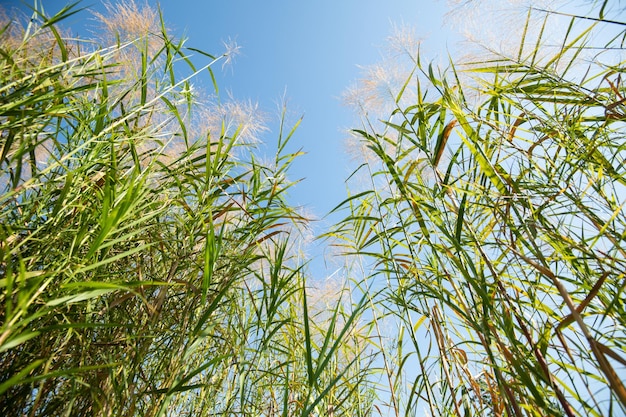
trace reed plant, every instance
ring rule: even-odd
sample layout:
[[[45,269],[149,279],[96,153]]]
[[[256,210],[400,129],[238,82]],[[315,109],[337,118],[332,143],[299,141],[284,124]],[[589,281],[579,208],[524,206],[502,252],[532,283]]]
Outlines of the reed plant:
[[[516,53],[504,55],[492,51],[476,62],[452,63],[446,71],[424,62],[418,53],[410,53],[411,68],[401,84],[392,84],[389,77],[367,78],[358,91],[372,92],[372,86],[392,97],[391,110],[378,121],[372,110],[372,95],[362,96],[363,126],[352,131],[366,153],[348,182],[351,195],[335,209],[346,215],[327,236],[348,256],[359,260],[363,274],[361,286],[380,291],[370,296],[370,316],[382,354],[376,361],[380,368],[379,393],[376,405],[383,415],[480,416],[620,416],[626,414],[626,315],[624,310],[626,199],[624,123],[626,119],[623,49],[626,35],[621,6],[606,1],[594,3],[590,14],[581,15],[531,8]],[[556,46],[543,37],[558,18],[565,21],[564,30]]]
[[[315,289],[300,249],[308,220],[285,200],[292,184],[287,170],[301,153],[286,150],[299,122],[289,127],[282,112],[273,157],[261,155],[255,143],[266,129],[256,116],[254,104],[220,101],[216,84],[213,102],[195,89],[194,80],[203,74],[214,81],[213,67],[230,59],[236,47],[214,57],[170,35],[160,11],[130,1],[107,5],[107,14],[94,14],[101,26],[92,39],[76,40],[62,28],[63,21],[81,11],[74,2],[50,17],[36,1],[31,18],[22,26],[20,18],[4,13],[0,26],[0,387],[0,413],[4,416],[171,416],[248,415],[253,416],[368,415],[372,396],[367,380],[366,329],[357,325],[366,301],[353,305],[347,287],[326,294],[327,309],[316,308]]]

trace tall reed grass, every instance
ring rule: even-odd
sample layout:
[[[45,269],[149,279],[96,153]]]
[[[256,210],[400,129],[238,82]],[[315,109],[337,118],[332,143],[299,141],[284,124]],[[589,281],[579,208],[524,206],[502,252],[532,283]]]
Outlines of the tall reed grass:
[[[287,171],[301,152],[285,152],[295,130],[281,121],[273,159],[260,156],[254,144],[264,129],[251,104],[219,101],[208,107],[192,81],[203,73],[213,77],[213,67],[230,59],[235,47],[215,57],[169,35],[160,11],[130,1],[108,5],[108,15],[95,15],[102,25],[93,39],[77,40],[61,29],[64,20],[80,11],[75,2],[49,17],[36,2],[32,17],[23,26],[15,16],[3,18],[0,27],[0,360],[0,414],[7,416],[110,416],[249,415],[253,416],[368,415],[371,396],[366,380],[365,335],[356,324],[364,304],[353,306],[339,287],[328,300],[331,310],[317,310],[313,286],[308,283],[306,264],[298,250],[308,220],[285,201],[291,182]]]
[[[364,112],[363,127],[352,130],[364,157],[348,181],[351,194],[335,208],[346,216],[325,236],[346,255],[345,280],[313,281],[301,249],[308,234],[308,219],[288,203],[289,169],[301,153],[287,151],[299,122],[289,126],[282,108],[273,156],[262,155],[256,144],[269,132],[254,102],[221,101],[213,68],[231,60],[237,45],[214,57],[169,34],[159,10],[126,1],[108,5],[106,13],[93,15],[100,26],[91,39],[78,41],[62,28],[65,19],[82,12],[74,2],[50,17],[37,2],[30,20],[0,13],[0,414],[10,416],[177,416],[181,415],[320,416],[428,415],[435,416],[618,416],[626,414],[624,286],[625,230],[624,125],[626,118],[623,50],[624,28],[619,9],[607,1],[593,3],[593,13],[581,16],[530,8],[517,51],[452,65],[445,71],[423,62],[413,36],[403,28],[391,49],[408,57],[409,67],[373,66],[364,82],[351,91],[350,99]],[[546,45],[547,29],[559,17],[567,22],[558,46]],[[193,83],[203,75],[213,80],[215,91],[211,99]]]
[[[361,285],[381,291],[371,298],[371,315],[383,353],[380,358],[381,392],[377,403],[392,415],[470,416],[620,416],[626,414],[626,315],[624,311],[626,200],[624,123],[626,116],[623,50],[626,25],[619,5],[599,1],[587,16],[531,8],[516,52],[508,56],[489,51],[489,59],[451,65],[445,72],[423,62],[419,54],[409,53],[410,69],[400,85],[377,73],[352,90],[349,98],[364,110],[363,127],[352,130],[366,153],[350,179],[352,193],[336,210],[346,216],[327,236],[347,255],[359,258],[365,274]],[[392,110],[376,121],[371,106],[380,95],[365,95],[359,103],[359,91],[372,91],[372,86],[391,99]],[[543,37],[557,19],[565,20],[564,30],[556,48]],[[529,27],[539,19],[539,28]]]

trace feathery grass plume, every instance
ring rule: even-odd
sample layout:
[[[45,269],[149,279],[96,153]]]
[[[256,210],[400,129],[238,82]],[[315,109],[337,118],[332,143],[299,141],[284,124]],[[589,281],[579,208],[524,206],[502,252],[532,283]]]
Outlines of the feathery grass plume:
[[[360,115],[373,117],[393,111],[397,106],[399,100],[403,100],[405,104],[409,102],[412,91],[406,90],[407,78],[414,68],[409,68],[396,57],[388,57],[383,62],[367,66],[362,68],[363,76],[343,94],[343,100],[345,104],[355,109]]]
[[[533,15],[528,26],[519,23],[525,21],[531,8],[558,10],[570,2],[562,0],[508,0],[504,1],[482,0],[448,0],[448,11],[445,21],[450,28],[454,27],[465,39],[462,43],[463,49],[468,48],[478,53],[477,49],[484,49],[509,56],[515,56],[520,46],[519,39],[537,39],[540,35],[545,38],[559,40],[553,37],[563,28],[551,25],[543,27],[543,16]],[[549,53],[547,50],[541,53]],[[535,45],[525,45],[531,47]]]
[[[418,36],[414,28],[406,24],[393,24],[391,34],[387,39],[387,47],[385,51],[388,55],[393,56],[413,64],[417,63],[419,56],[420,46],[423,40]]]
[[[382,62],[361,68],[363,75],[344,93],[343,98],[345,104],[352,107],[358,114],[370,116],[373,120],[378,116],[393,111],[399,104],[399,99],[405,104],[414,99],[412,90],[407,88],[407,79],[413,75],[417,61],[420,42],[412,29],[407,26],[394,26],[392,34],[387,40],[384,50],[384,56]]]
[[[237,43],[235,39],[229,37],[226,41],[222,41],[226,51],[224,54],[226,58],[222,65],[222,69],[232,65],[236,57],[236,56],[240,54],[241,46]]]
[[[232,100],[216,105],[215,110],[219,115],[224,127],[219,127],[223,130],[225,135],[237,137],[245,144],[254,144],[260,142],[260,135],[268,130],[265,121],[266,117],[260,109],[258,104],[251,101],[236,101]],[[214,129],[218,128],[215,125]]]
[[[171,119],[160,117],[165,114],[168,103],[162,100],[154,99],[163,93],[162,86],[171,87],[165,83],[147,82],[148,79],[155,80],[170,77],[176,61],[182,58],[168,56],[165,52],[168,47],[168,42],[178,42],[168,38],[167,29],[160,13],[146,2],[139,3],[134,0],[125,0],[116,3],[104,2],[105,13],[91,11],[97,29],[93,33],[93,41],[100,45],[110,45],[114,48],[112,60],[116,63],[107,69],[107,76],[118,83],[125,84],[120,88],[112,89],[112,92],[121,92],[122,96],[111,96],[111,100],[121,100],[126,108],[151,102],[155,111],[148,112],[136,121],[144,126],[159,125],[162,129]],[[175,103],[181,101],[177,96],[184,96],[189,86],[188,82],[168,94],[168,99]],[[133,88],[133,84],[140,84],[142,88]],[[153,144],[147,145],[152,148]]]
[[[93,32],[103,44],[108,45],[123,44],[127,42],[136,42],[136,49],[121,50],[118,61],[127,65],[123,70],[128,71],[139,70],[141,66],[141,54],[144,46],[150,57],[154,57],[163,46],[162,27],[158,12],[145,1],[140,5],[134,0],[125,0],[114,3],[104,2],[106,13],[92,12],[99,29]]]
[[[563,42],[575,40],[567,36],[576,33],[582,37],[576,41],[581,43],[588,42],[596,44],[610,42],[612,38],[619,35],[619,26],[605,25],[592,30],[587,19],[577,19],[573,17],[589,13],[589,8],[597,4],[596,2],[576,2],[560,0],[514,0],[503,2],[494,2],[479,0],[473,0],[468,2],[450,1],[450,10],[447,16],[448,26],[459,29],[464,38],[459,45],[463,52],[456,63],[469,65],[480,62],[513,59],[519,62],[527,61],[535,64],[548,63],[559,73],[578,71],[580,77],[584,76],[588,62],[602,62],[602,57],[608,50],[602,47],[570,48]],[[470,77],[463,70],[457,73],[460,82],[467,86],[475,86],[477,76]],[[476,105],[482,98],[475,96],[479,89],[470,88],[467,92],[468,96]],[[619,7],[605,7],[606,13],[620,13]],[[618,53],[619,48],[610,48],[612,54]]]
[[[396,147],[398,132],[393,129],[384,129],[380,124],[379,120],[392,113],[398,109],[409,105],[417,99],[416,92],[411,86],[415,81],[415,73],[418,57],[420,42],[415,33],[409,26],[394,26],[392,34],[388,37],[381,62],[362,68],[363,75],[351,86],[344,93],[342,98],[345,105],[351,107],[360,118],[364,130],[375,131],[390,137],[384,141],[384,146],[387,152],[400,152]],[[345,141],[345,148],[356,162],[369,161],[376,157],[366,143],[359,139],[359,135],[349,132]]]

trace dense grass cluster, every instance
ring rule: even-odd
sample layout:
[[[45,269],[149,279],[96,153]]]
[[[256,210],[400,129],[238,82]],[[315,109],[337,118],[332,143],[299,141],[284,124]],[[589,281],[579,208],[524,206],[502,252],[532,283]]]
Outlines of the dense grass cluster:
[[[307,219],[286,201],[290,167],[299,155],[287,146],[299,122],[290,127],[281,114],[272,157],[261,154],[256,145],[267,130],[254,104],[220,100],[196,90],[194,79],[233,57],[235,46],[215,57],[169,35],[160,12],[125,1],[107,7],[109,15],[94,14],[101,25],[98,38],[77,41],[62,30],[63,20],[79,11],[75,3],[48,17],[39,6],[24,25],[15,16],[0,14],[0,414],[8,416],[337,416],[416,415],[449,416],[618,416],[626,414],[626,315],[624,311],[626,203],[625,154],[626,89],[623,85],[625,25],[606,0],[585,17],[531,9],[517,53],[454,65],[444,72],[423,64],[415,48],[404,48],[411,66],[404,80],[387,88],[393,102],[371,101],[362,128],[353,131],[366,153],[349,181],[351,195],[334,210],[347,215],[325,235],[346,257],[345,284],[324,290],[310,278],[302,251],[308,232]],[[558,17],[567,21],[561,45],[544,48],[543,29],[533,38],[529,27],[538,15],[547,27]],[[383,111],[383,122],[371,117],[373,106]],[[371,78],[365,87],[379,88]]]
[[[626,316],[624,308],[626,237],[626,169],[624,61],[625,23],[607,17],[611,6],[605,1],[598,15],[578,16],[530,8],[524,34],[539,17],[538,37],[523,36],[514,56],[491,53],[489,59],[453,66],[444,73],[421,63],[419,55],[408,56],[415,66],[403,85],[388,88],[396,108],[380,123],[367,116],[363,128],[354,131],[369,153],[352,177],[362,178],[355,193],[338,208],[349,213],[330,235],[346,253],[363,258],[372,268],[364,281],[387,286],[374,300],[377,317],[395,317],[394,346],[383,359],[392,410],[413,415],[574,416],[617,416],[626,413]],[[566,23],[558,46],[544,47],[543,33],[560,19]]]
[[[0,414],[7,416],[98,415],[295,415],[324,414],[327,408],[367,409],[370,400],[359,390],[360,364],[367,360],[358,342],[338,345],[334,335],[353,333],[355,315],[339,296],[333,295],[332,312],[317,311],[309,296],[298,247],[307,220],[285,203],[284,192],[292,185],[285,173],[298,154],[283,152],[293,130],[281,124],[274,158],[264,162],[256,155],[251,134],[262,130],[240,103],[224,103],[207,108],[193,92],[192,78],[229,56],[214,56],[189,48],[169,35],[158,12],[123,2],[102,20],[110,25],[123,16],[107,35],[115,40],[108,48],[70,39],[56,25],[78,10],[71,5],[50,18],[36,10],[30,25],[23,27],[8,19],[2,21],[0,72],[1,178],[0,217],[1,322],[0,347]],[[232,118],[238,108],[245,117]]]

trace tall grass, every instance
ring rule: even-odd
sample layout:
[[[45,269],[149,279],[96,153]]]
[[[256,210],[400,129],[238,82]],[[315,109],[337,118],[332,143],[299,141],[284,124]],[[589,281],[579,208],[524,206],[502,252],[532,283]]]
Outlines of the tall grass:
[[[623,52],[624,26],[618,8],[611,14],[610,3],[597,3],[598,14],[579,16],[530,8],[527,26],[539,15],[543,24],[534,40],[526,29],[514,56],[491,54],[489,59],[451,67],[443,72],[421,62],[420,55],[410,55],[414,66],[402,85],[388,85],[394,108],[380,123],[366,114],[362,128],[353,131],[369,153],[352,176],[355,192],[335,209],[348,214],[328,235],[346,254],[361,257],[365,273],[364,284],[380,289],[380,295],[371,297],[372,319],[381,341],[381,389],[386,392],[377,403],[392,415],[577,416],[617,416],[626,414],[626,351],[626,316],[624,312],[626,199],[624,160],[624,121],[626,117]],[[566,18],[565,30],[557,48],[544,46],[543,32],[557,17]]]
[[[287,127],[282,116],[274,157],[264,164],[251,139],[264,130],[245,105],[219,102],[213,107],[203,106],[204,97],[194,90],[193,79],[201,74],[211,75],[216,63],[228,60],[230,51],[215,57],[169,35],[160,12],[129,2],[109,6],[111,16],[99,15],[103,37],[83,42],[69,37],[58,24],[79,11],[75,3],[49,17],[36,2],[30,23],[21,27],[15,17],[2,19],[0,35],[0,331],[0,414],[8,416],[97,415],[101,416],[216,415],[368,415],[371,404],[366,375],[365,339],[368,333],[357,322],[365,302],[352,309],[349,293],[331,292],[330,310],[318,309],[299,246],[308,221],[286,202],[289,167],[301,152],[285,152],[297,126]],[[109,46],[93,46],[108,38]]]
[[[363,127],[353,130],[367,156],[349,180],[352,194],[335,210],[348,213],[327,236],[347,255],[349,283],[326,287],[310,278],[302,248],[308,220],[287,202],[290,168],[302,152],[287,151],[299,122],[289,126],[282,108],[273,156],[262,155],[256,145],[267,130],[255,104],[220,100],[216,86],[213,100],[197,89],[193,81],[202,74],[213,80],[214,67],[230,60],[237,46],[215,57],[171,36],[159,11],[127,1],[106,6],[107,14],[94,14],[101,27],[91,40],[75,40],[62,29],[64,20],[80,11],[75,3],[48,17],[37,2],[24,26],[14,16],[0,18],[0,414],[7,416],[92,415],[104,416],[217,415],[284,416],[456,415],[507,416],[617,416],[626,413],[624,285],[625,230],[624,129],[626,92],[622,84],[624,24],[607,1],[593,3],[599,13],[580,16],[530,9],[517,52],[452,66],[444,72],[422,62],[416,47],[393,46],[409,56],[411,67],[387,75],[387,65],[376,66],[353,98],[365,94]],[[546,29],[557,18],[567,18],[559,46],[545,45]],[[389,112],[381,122],[372,115],[383,110]]]

